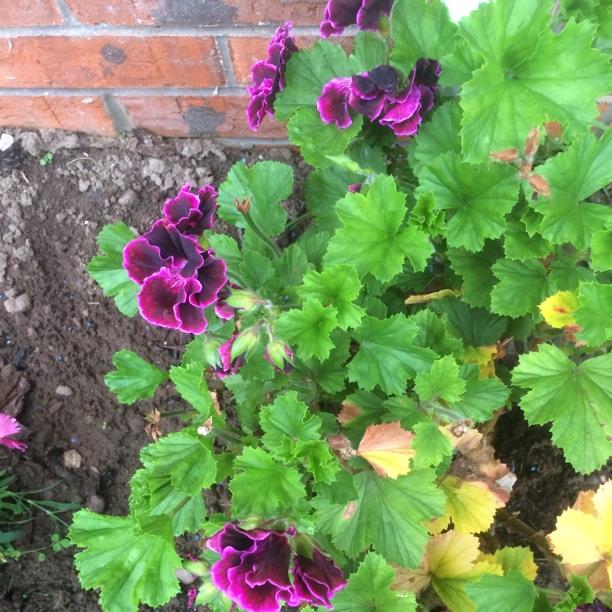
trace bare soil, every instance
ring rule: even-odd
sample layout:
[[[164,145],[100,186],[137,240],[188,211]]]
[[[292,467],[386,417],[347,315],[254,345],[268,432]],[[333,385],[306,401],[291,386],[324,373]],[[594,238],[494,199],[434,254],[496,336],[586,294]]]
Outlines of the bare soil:
[[[158,213],[161,203],[186,182],[221,184],[233,162],[244,158],[248,163],[262,157],[284,161],[297,167],[298,192],[289,205],[294,216],[301,210],[299,186],[306,170],[291,149],[223,149],[202,139],[178,140],[141,135],[112,140],[61,132],[9,131],[21,144],[0,155],[0,367],[10,364],[27,376],[31,386],[19,419],[27,427],[29,450],[23,455],[0,452],[0,470],[5,468],[17,476],[19,488],[27,490],[50,488],[41,497],[84,505],[109,514],[126,514],[129,479],[138,466],[139,450],[148,443],[144,415],[154,408],[169,410],[182,404],[169,386],[160,390],[154,399],[129,408],[118,404],[103,383],[103,375],[111,369],[111,356],[121,348],[130,348],[164,367],[177,358],[176,348],[189,341],[183,334],[151,327],[138,318],[123,318],[85,272],[86,263],[96,251],[95,236],[106,223],[122,220],[139,231],[145,231]],[[578,489],[599,484],[602,474],[585,477],[577,476],[550,443],[546,428],[528,427],[518,411],[502,416],[497,425],[494,441],[500,458],[511,466],[519,477],[508,508],[535,529],[552,530],[557,512],[573,502]],[[0,612],[87,611],[98,611],[97,594],[81,590],[73,565],[73,548],[38,559],[35,553],[0,567]],[[29,550],[48,545],[55,526],[42,515],[26,527],[19,548]],[[28,295],[30,307],[19,313],[8,313],[1,303],[24,294]],[[525,540],[499,525],[495,533],[501,543],[525,544]],[[82,459],[79,467],[65,466],[64,453],[74,449]],[[545,568],[540,581],[553,586],[561,582],[553,569]],[[184,609],[185,596],[162,608],[166,611]],[[45,167],[39,162],[48,151],[54,157]],[[165,422],[166,432],[174,425]]]

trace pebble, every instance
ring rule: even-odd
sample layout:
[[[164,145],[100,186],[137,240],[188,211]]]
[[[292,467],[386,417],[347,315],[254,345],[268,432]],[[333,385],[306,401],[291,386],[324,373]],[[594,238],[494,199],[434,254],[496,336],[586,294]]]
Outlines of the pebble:
[[[125,207],[130,206],[134,204],[138,201],[138,197],[135,191],[131,189],[129,189],[121,195],[118,199],[117,203],[121,206]]]
[[[56,388],[55,393],[60,396],[67,397],[73,396],[73,392],[71,388],[67,386],[63,385],[58,385]]]
[[[14,314],[27,312],[31,306],[31,301],[29,295],[25,293],[23,293],[14,298],[8,298],[4,303],[4,307],[6,311],[10,314]]]
[[[39,135],[35,132],[23,132],[20,137],[20,143],[23,149],[30,155],[34,157],[39,157],[43,150],[45,146],[43,141]]]
[[[63,462],[65,467],[69,469],[78,469],[81,467],[82,459],[81,455],[77,451],[72,449],[64,452],[63,457]]]
[[[0,137],[0,151],[5,151],[9,149],[13,144],[14,140],[13,136],[7,133],[3,133]]]
[[[94,512],[99,513],[103,512],[105,508],[105,503],[104,499],[94,493],[86,498],[85,507]]]

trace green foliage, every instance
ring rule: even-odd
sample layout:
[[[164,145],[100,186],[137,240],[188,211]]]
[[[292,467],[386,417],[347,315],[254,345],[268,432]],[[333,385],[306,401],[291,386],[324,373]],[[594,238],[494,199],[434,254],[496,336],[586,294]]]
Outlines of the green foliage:
[[[558,348],[551,345],[541,345],[539,350],[521,356],[518,366],[513,370],[513,383],[517,386],[530,389],[521,401],[521,406],[529,423],[542,425],[552,421],[552,436],[554,443],[563,449],[565,457],[578,472],[587,473],[599,468],[612,453],[612,380],[609,375],[612,364],[612,353],[591,358],[577,365]]]
[[[504,612],[510,609],[520,612],[532,612],[537,595],[537,590],[534,584],[516,570],[511,570],[504,576],[485,574],[472,583],[466,586],[466,590],[471,599],[475,602],[477,612]]]
[[[205,417],[209,416],[212,404],[209,392],[204,377],[203,363],[193,362],[183,366],[174,366],[170,368],[169,375],[170,379],[174,384],[179,394],[201,414]]]
[[[135,315],[137,311],[136,296],[139,290],[139,286],[129,278],[127,273],[123,266],[123,249],[127,243],[135,237],[133,232],[123,223],[107,224],[99,234],[97,240],[100,251],[100,254],[92,258],[87,266],[87,270],[92,277],[101,287],[105,295],[114,297],[115,303],[120,312],[130,317]]]
[[[434,398],[440,399],[450,403],[458,402],[465,390],[465,382],[459,376],[459,367],[453,357],[447,355],[439,359],[432,364],[431,368],[427,373],[423,372],[417,374],[415,381],[414,388],[421,401],[425,402]]]
[[[159,385],[167,379],[166,373],[151,364],[130,350],[119,350],[113,357],[113,364],[116,369],[105,375],[104,380],[107,386],[117,397],[118,402],[132,405],[135,401],[152,397]]]
[[[391,588],[395,577],[395,572],[383,557],[370,551],[361,563],[357,571],[350,576],[347,587],[334,598],[333,604],[335,612],[370,612],[374,610],[394,610],[398,612],[413,612],[417,610],[415,597],[413,593],[399,593]]]

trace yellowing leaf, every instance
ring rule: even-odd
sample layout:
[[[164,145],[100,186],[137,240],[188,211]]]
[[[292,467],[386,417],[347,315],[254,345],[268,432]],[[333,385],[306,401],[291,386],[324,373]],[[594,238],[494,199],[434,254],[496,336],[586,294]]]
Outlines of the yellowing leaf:
[[[491,378],[495,376],[495,371],[494,358],[498,356],[498,349],[496,345],[487,345],[483,346],[473,347],[470,346],[466,347],[459,357],[462,362],[479,365],[480,370],[480,378]]]
[[[462,534],[455,531],[449,531],[441,535],[434,536],[428,544],[426,551],[426,561],[431,575],[432,585],[437,593],[448,608],[454,612],[471,612],[475,611],[475,605],[464,590],[465,585],[484,573],[502,575],[502,569],[498,564],[488,561],[479,561],[478,539],[474,536],[469,534]]]
[[[597,591],[610,589],[612,585],[612,481],[608,481],[595,492],[590,491],[584,492],[579,495],[573,508],[565,510],[557,519],[556,529],[548,537],[554,551],[562,557],[567,573],[588,576],[590,585]]]
[[[411,459],[415,454],[412,445],[413,433],[403,430],[398,420],[394,422],[368,426],[358,447],[357,454],[370,463],[378,474],[385,477],[396,478],[409,472]]]
[[[504,505],[483,481],[465,481],[449,475],[441,482],[440,487],[446,494],[445,514],[430,523],[430,532],[438,533],[447,527],[451,520],[456,531],[462,533],[478,533],[488,530],[493,522],[496,510]]]
[[[501,566],[504,576],[511,570],[516,570],[526,578],[531,581],[535,579],[537,572],[537,566],[535,563],[532,551],[526,547],[505,547],[498,550],[492,555],[482,555],[480,558],[488,560]]]
[[[573,315],[574,311],[578,308],[578,302],[577,297],[572,291],[560,291],[549,297],[539,305],[539,309],[546,323],[554,328],[563,328],[569,325],[574,325],[576,321]]]

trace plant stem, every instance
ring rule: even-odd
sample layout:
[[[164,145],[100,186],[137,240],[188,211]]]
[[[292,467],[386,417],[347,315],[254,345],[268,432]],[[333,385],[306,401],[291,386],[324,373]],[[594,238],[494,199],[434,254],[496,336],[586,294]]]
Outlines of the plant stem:
[[[309,211],[300,215],[286,225],[283,231],[285,233],[291,229],[295,226],[304,221],[311,219],[315,215]]]
[[[249,212],[244,212],[240,211],[244,218],[247,224],[253,231],[270,249],[275,257],[281,257],[281,251],[277,245],[256,225]]]

